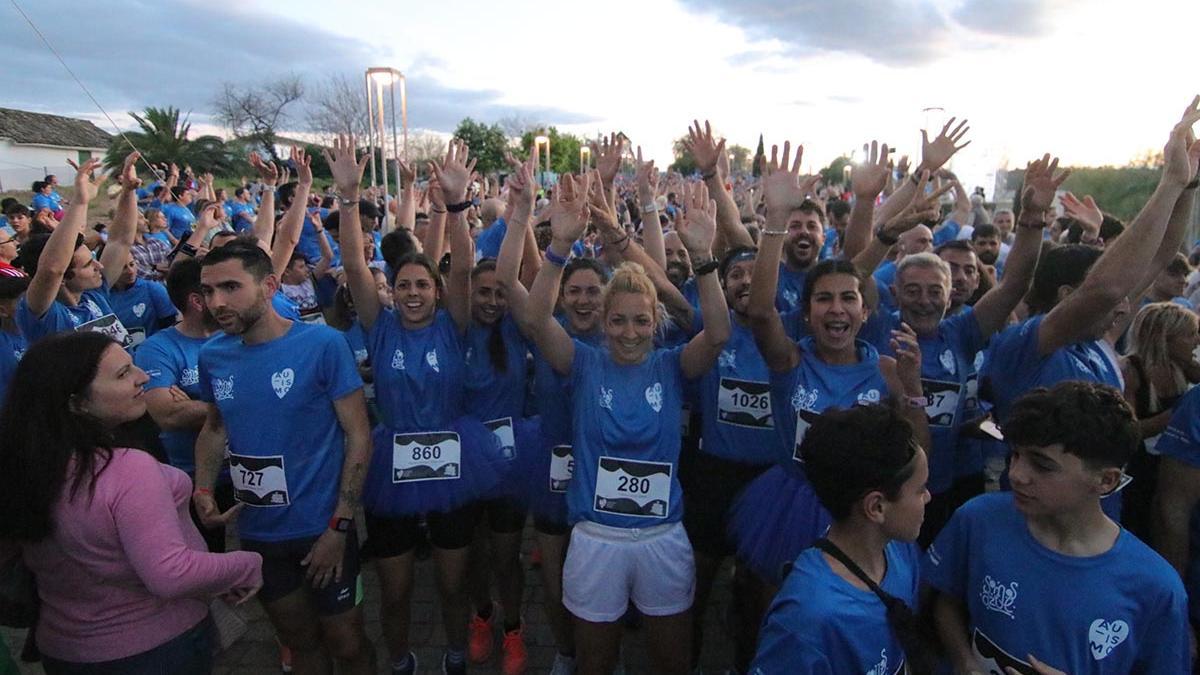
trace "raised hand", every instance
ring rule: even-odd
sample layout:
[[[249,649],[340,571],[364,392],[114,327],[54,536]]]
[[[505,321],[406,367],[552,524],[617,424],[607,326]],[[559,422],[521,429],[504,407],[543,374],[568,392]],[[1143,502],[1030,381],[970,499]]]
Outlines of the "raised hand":
[[[397,186],[397,189],[406,186],[412,185],[416,180],[416,169],[403,160],[398,158],[396,160],[402,182],[402,186]]]
[[[711,257],[711,247],[716,233],[716,202],[709,198],[708,188],[702,181],[686,187],[683,197],[684,208],[684,216],[677,224],[676,231],[684,245],[693,259]]]
[[[72,166],[76,168],[77,172],[74,183],[75,189],[75,202],[85,204],[95,197],[101,187],[107,179],[106,175],[98,179],[94,178],[94,172],[101,164],[100,160],[93,158],[86,161],[81,165],[77,165],[73,161],[68,160]]]
[[[142,183],[137,174],[136,165],[141,156],[138,151],[133,151],[125,158],[118,180],[124,191],[132,191],[137,189]]]
[[[1078,221],[1085,230],[1098,234],[1103,221],[1103,214],[1094,200],[1090,195],[1085,195],[1082,201],[1070,192],[1065,192],[1061,199],[1065,215]]]
[[[588,190],[590,182],[590,174],[585,174],[577,178],[569,174],[563,174],[556,189],[553,193],[549,214],[553,239],[569,246],[574,244],[586,229],[589,211],[588,204]]]
[[[1047,153],[1041,158],[1027,165],[1024,182],[1024,187],[1021,197],[1021,208],[1022,218],[1028,213],[1039,219],[1044,218],[1044,213],[1051,208],[1058,189],[1071,173],[1069,169],[1058,171],[1058,157],[1053,158]]]
[[[516,159],[511,154],[505,153],[505,160],[511,170],[505,185],[508,191],[506,213],[506,223],[514,217],[521,220],[526,219],[532,212],[535,200],[535,192],[532,185],[532,178],[527,166]]]
[[[770,160],[765,163],[765,174],[762,180],[763,194],[768,211],[784,213],[789,213],[799,207],[805,200],[815,182],[810,179],[801,182],[800,169],[803,153],[803,145],[797,145],[794,162],[788,167],[791,150],[790,142],[784,142],[782,158],[778,156],[778,146],[772,144]]]
[[[615,234],[619,236],[624,234],[621,229],[616,211],[604,188],[603,182],[596,168],[588,172],[590,182],[588,189],[588,210],[593,220],[599,228],[611,235]]]
[[[706,176],[717,171],[719,159],[725,155],[725,139],[716,140],[713,136],[710,123],[706,120],[702,131],[699,120],[694,120],[694,126],[688,128],[688,136],[684,140],[684,144],[695,160],[702,174]]]
[[[923,222],[937,219],[940,214],[940,197],[954,187],[952,183],[947,184],[927,195],[924,192],[923,186],[929,182],[929,171],[923,171],[920,177],[919,187],[908,205],[884,224],[882,228],[887,234],[896,237],[904,233]]]
[[[440,162],[430,162],[430,169],[441,186],[444,197],[449,204],[457,204],[465,201],[468,188],[470,184],[474,167],[476,163],[474,159],[469,159],[469,149],[465,142],[460,139],[451,139],[444,159]]]
[[[311,157],[307,156],[306,152],[304,148],[292,147],[290,153],[290,160],[296,169],[298,185],[306,187],[311,187],[313,180],[313,175],[311,169]]]
[[[614,179],[619,170],[624,147],[625,138],[613,131],[608,139],[602,139],[600,143],[593,142],[591,146],[596,159],[596,168],[605,186],[611,186]]]
[[[261,156],[258,152],[251,152],[249,156],[249,162],[258,174],[262,183],[268,187],[273,187],[277,185],[280,177],[278,168],[271,161],[264,162]]]
[[[891,331],[890,345],[895,355],[896,363],[896,373],[906,393],[911,395],[922,391],[921,372],[921,353],[917,336],[914,330],[906,323],[901,322],[899,329]]]
[[[1169,179],[1185,186],[1196,177],[1197,166],[1200,161],[1200,146],[1192,129],[1193,125],[1200,120],[1200,96],[1196,96],[1184,112],[1180,121],[1176,124],[1164,149],[1164,180]]]
[[[641,146],[637,147],[636,161],[635,184],[639,202],[639,206],[651,203],[656,199],[658,188],[658,175],[653,160],[643,162]]]
[[[445,213],[446,209],[446,201],[442,190],[440,184],[435,177],[430,179],[426,193],[431,205],[431,210],[440,213]]]
[[[958,145],[969,130],[967,120],[963,120],[951,132],[951,127],[957,119],[952,117],[933,141],[929,140],[926,130],[922,130],[922,160],[917,171],[925,170],[935,172],[947,163],[955,153],[969,145],[970,141]]]
[[[342,198],[351,199],[358,195],[363,173],[370,158],[366,153],[360,160],[356,156],[355,137],[339,135],[334,141],[332,151],[322,149],[323,156],[330,169],[337,191]]]
[[[890,172],[888,165],[888,146],[885,142],[881,147],[876,141],[872,141],[869,146],[863,146],[867,153],[866,161],[859,165],[853,167],[851,175],[851,190],[857,198],[873,201],[881,193],[885,186]]]

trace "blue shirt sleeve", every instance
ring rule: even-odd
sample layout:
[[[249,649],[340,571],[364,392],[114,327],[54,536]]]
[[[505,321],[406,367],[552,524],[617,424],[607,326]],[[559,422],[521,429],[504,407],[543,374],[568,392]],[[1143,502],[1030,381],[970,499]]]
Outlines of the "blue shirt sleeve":
[[[175,364],[163,347],[163,342],[157,339],[144,342],[134,354],[134,363],[146,373],[149,379],[145,386],[147,390],[170,387],[178,383],[179,377]]]
[[[1159,438],[1155,447],[1162,454],[1194,467],[1200,467],[1200,386],[1190,390],[1177,404],[1166,429]]]
[[[922,562],[920,577],[924,583],[951,597],[961,599],[965,596],[966,590],[970,522],[968,522],[971,510],[968,505],[964,505],[955,513],[927,551]]]
[[[325,387],[333,401],[339,400],[362,388],[363,383],[358,371],[354,356],[346,340],[334,329],[322,330],[324,339],[324,356],[319,362]]]
[[[154,333],[158,328],[157,324],[164,319],[177,317],[178,312],[170,299],[168,292],[164,285],[156,282],[146,282],[150,284],[149,289],[149,293],[156,315],[156,319],[149,328],[148,334]]]

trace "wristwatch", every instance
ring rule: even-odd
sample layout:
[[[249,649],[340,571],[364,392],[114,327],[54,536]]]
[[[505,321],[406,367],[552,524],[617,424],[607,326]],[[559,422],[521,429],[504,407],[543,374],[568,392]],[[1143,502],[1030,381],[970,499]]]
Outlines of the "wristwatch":
[[[334,516],[329,520],[329,529],[333,530],[337,532],[346,533],[352,529],[354,525],[354,518],[341,518]]]

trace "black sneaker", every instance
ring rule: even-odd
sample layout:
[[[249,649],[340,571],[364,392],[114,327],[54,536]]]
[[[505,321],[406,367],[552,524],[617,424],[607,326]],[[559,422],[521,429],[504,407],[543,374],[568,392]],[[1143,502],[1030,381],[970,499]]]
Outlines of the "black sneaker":
[[[442,673],[445,675],[466,675],[467,671],[467,666],[465,658],[463,662],[457,665],[451,665],[448,661],[448,654],[444,654],[442,662]]]
[[[415,653],[410,651],[408,655],[409,661],[409,667],[402,670],[397,670],[393,668],[389,671],[392,675],[414,675],[418,670],[418,661]]]

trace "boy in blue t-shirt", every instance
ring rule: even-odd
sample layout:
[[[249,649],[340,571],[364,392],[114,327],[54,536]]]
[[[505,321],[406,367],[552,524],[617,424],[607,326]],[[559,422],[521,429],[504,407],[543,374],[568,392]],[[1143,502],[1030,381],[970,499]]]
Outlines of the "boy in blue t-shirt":
[[[1049,390],[1038,388],[1014,402],[1002,429],[1012,448],[1010,474],[1013,492],[982,495],[961,507],[928,551],[921,573],[934,592],[932,615],[956,673],[1035,673],[1034,660],[1072,675],[1111,673],[1186,673],[1191,671],[1185,591],[1178,574],[1156,553],[1104,514],[1099,498],[1120,486],[1123,466],[1136,450],[1140,437],[1134,413],[1116,389],[1092,382],[1066,381]]]

